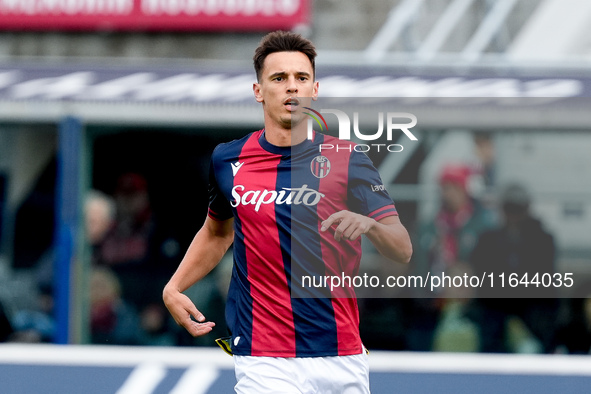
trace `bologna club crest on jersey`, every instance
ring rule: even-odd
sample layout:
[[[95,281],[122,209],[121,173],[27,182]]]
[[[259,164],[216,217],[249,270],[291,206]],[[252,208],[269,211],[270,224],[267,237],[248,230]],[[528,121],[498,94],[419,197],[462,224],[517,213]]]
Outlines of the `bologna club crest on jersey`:
[[[317,178],[323,178],[327,176],[330,171],[331,165],[330,161],[325,156],[319,155],[314,158],[311,162],[311,171],[313,175]]]

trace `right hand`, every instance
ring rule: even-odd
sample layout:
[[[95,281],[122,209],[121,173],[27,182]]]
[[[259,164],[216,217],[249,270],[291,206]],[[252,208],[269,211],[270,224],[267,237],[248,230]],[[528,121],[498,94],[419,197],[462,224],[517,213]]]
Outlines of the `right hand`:
[[[174,319],[176,323],[184,328],[194,337],[202,336],[209,333],[215,325],[215,322],[206,322],[204,316],[187,296],[176,290],[165,287],[163,294],[164,303]],[[191,317],[195,319],[194,321]]]

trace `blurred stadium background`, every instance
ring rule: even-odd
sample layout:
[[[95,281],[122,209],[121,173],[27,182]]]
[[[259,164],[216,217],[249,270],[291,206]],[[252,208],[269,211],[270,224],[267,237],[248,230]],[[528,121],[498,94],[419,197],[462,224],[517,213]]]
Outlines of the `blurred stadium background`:
[[[190,339],[169,320],[158,296],[206,214],[208,158],[215,145],[262,127],[262,112],[252,98],[252,54],[263,34],[276,29],[292,30],[312,39],[318,48],[317,73],[322,97],[401,97],[406,105],[428,105],[430,109],[415,128],[421,140],[395,159],[377,158],[382,175],[412,236],[417,260],[422,252],[421,223],[432,221],[440,203],[439,178],[448,163],[460,163],[475,170],[468,181],[471,196],[499,213],[503,185],[517,181],[530,192],[532,211],[556,241],[555,270],[575,273],[575,288],[562,292],[552,315],[554,336],[550,348],[516,315],[507,322],[506,352],[529,354],[481,355],[477,330],[467,316],[443,314],[423,349],[405,335],[414,328],[413,305],[401,300],[361,301],[362,333],[371,352],[373,392],[585,392],[591,382],[591,362],[579,354],[589,354],[591,340],[591,244],[588,237],[591,226],[591,119],[588,102],[591,92],[591,49],[590,34],[591,2],[582,0],[107,0],[0,0],[0,341],[0,382],[11,392],[227,393],[232,387],[231,359],[212,347],[214,336],[224,336],[223,307],[229,262],[227,258],[209,278],[188,292],[209,318],[219,324],[208,338]],[[90,200],[103,204],[97,222],[107,218],[110,240],[93,241],[87,231]],[[473,109],[476,101],[484,110]]]

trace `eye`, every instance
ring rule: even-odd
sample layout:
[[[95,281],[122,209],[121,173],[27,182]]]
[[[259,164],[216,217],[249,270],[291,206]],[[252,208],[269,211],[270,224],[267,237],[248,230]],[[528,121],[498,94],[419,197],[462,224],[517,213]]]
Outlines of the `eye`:
[[[276,81],[280,82],[283,81],[283,77],[279,76],[276,77],[272,79],[275,81]]]

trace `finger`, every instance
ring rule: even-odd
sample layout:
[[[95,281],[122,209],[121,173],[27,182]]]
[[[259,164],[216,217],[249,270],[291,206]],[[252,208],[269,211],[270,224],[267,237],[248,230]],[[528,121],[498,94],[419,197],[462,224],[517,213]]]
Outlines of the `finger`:
[[[205,321],[205,317],[195,306],[191,301],[188,311],[192,317],[199,322],[203,322]]]
[[[215,326],[215,322],[211,322],[199,323],[191,320],[189,325],[183,327],[194,337],[196,337],[201,336],[207,334],[212,331],[213,327]]]
[[[348,220],[343,220],[337,227],[335,230],[335,240],[340,241],[342,240],[340,239],[346,238],[345,234],[346,232],[350,227],[352,223]]]
[[[194,322],[205,322],[205,317],[195,306],[188,298],[182,298],[178,305],[166,305],[177,324],[187,329]]]
[[[356,239],[362,235],[368,233],[368,232],[371,228],[371,224],[370,222],[369,224],[367,220],[362,220],[357,223],[357,224],[352,232],[349,236],[349,239],[352,241]]]
[[[341,211],[334,213],[321,223],[321,231],[325,231],[332,226],[341,222],[344,218],[344,213],[347,211]]]
[[[349,237],[349,240],[353,241],[355,240],[364,233],[365,233],[362,229],[358,227]]]
[[[321,231],[325,231],[333,225],[338,219],[334,213],[333,215],[329,216],[326,220],[321,223]]]
[[[181,304],[183,308],[189,316],[189,317],[193,316],[192,317],[199,322],[204,322],[206,319],[204,315],[197,309],[195,305],[186,295],[182,294],[182,304]]]
[[[343,233],[343,238],[347,240],[354,240],[353,235],[358,232],[360,231],[359,228],[359,224],[357,223],[355,224],[351,224]]]
[[[363,231],[363,225],[364,227],[363,221],[360,220],[358,216],[354,216],[349,219],[349,224],[346,229],[343,230],[343,238],[349,240],[353,240],[359,236]]]

